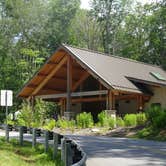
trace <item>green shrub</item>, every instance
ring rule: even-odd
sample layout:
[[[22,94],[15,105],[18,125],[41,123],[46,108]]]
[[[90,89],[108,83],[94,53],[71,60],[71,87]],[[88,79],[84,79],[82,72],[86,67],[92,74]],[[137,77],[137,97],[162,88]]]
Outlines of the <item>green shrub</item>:
[[[136,114],[126,114],[124,118],[125,127],[126,126],[136,126],[137,124]]]
[[[88,113],[84,112],[82,113],[80,113],[80,114],[76,116],[76,122],[78,127],[81,128],[89,128],[93,127],[94,121],[93,122],[93,118],[91,114],[92,113]]]
[[[108,118],[108,125],[110,129],[113,129],[115,126],[115,119],[110,116]]]
[[[166,110],[162,109],[164,110],[161,110],[159,115],[155,118],[152,125],[156,128],[162,129],[166,129]]]
[[[102,112],[98,114],[98,122],[99,126],[104,127],[110,127],[111,129],[114,128],[115,123],[115,119],[113,118],[109,115],[108,114],[106,111],[102,111]]]
[[[152,107],[147,110],[146,111],[146,115],[148,122],[149,120],[150,125],[154,127],[154,128],[165,129],[166,127],[166,109],[164,109],[160,107],[155,106],[153,107]]]
[[[148,137],[150,134],[151,133],[149,128],[145,128],[137,132],[137,136],[140,138]]]
[[[150,108],[146,110],[146,116],[149,122],[152,124],[154,123],[154,119],[160,115],[161,109],[161,108],[157,106],[152,106],[154,107],[150,107]]]
[[[101,127],[108,127],[108,115],[106,111],[102,111],[102,112],[98,114],[98,122]]]
[[[124,127],[125,125],[124,121],[121,117],[117,117],[116,119],[116,123],[117,127]]]
[[[48,120],[47,119],[46,124],[43,128],[47,130],[53,130],[56,125],[56,123],[54,119],[50,119],[52,120]]]
[[[68,121],[63,119],[58,119],[57,124],[56,122],[56,126],[63,129],[67,129],[68,127]]]
[[[75,120],[72,120],[68,121],[68,128],[72,130],[73,131],[74,131],[76,123]]]
[[[22,103],[22,107],[20,111],[20,112],[17,117],[17,125],[31,127],[32,126],[33,118],[32,109],[28,102],[24,102]]]
[[[146,121],[147,121],[145,113],[139,113],[137,114],[136,115],[137,125],[145,125]]]

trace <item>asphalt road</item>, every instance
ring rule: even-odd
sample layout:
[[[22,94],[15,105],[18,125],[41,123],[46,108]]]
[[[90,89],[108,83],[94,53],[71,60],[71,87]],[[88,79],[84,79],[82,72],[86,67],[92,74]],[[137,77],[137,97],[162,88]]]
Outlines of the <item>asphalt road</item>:
[[[166,142],[147,141],[145,140],[136,140],[124,138],[99,137],[89,136],[67,136],[73,139],[78,143],[79,143],[84,150],[87,154],[88,159],[87,160],[87,166],[166,166]]]
[[[147,141],[143,140],[136,140],[124,138],[103,137],[87,136],[76,136],[67,135],[67,137],[71,138],[77,142],[83,149],[86,153],[88,158],[87,161],[87,166],[166,166],[166,142]],[[29,134],[24,134],[24,140],[31,141],[33,137]],[[18,132],[10,132],[10,138],[18,138]],[[36,142],[44,143],[44,138],[40,137],[38,137]],[[0,130],[0,136],[5,136],[5,135],[4,131]],[[52,140],[48,143],[52,144]]]

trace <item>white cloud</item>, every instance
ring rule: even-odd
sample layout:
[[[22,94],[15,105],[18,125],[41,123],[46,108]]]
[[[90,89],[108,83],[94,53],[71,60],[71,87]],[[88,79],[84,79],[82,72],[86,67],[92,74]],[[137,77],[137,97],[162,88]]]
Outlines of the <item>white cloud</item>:
[[[81,0],[81,8],[86,9],[90,9],[90,4],[89,6],[90,0]]]

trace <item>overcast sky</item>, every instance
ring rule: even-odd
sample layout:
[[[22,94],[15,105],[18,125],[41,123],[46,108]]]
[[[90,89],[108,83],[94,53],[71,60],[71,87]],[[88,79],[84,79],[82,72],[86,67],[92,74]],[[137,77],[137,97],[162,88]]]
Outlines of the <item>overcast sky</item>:
[[[90,8],[89,5],[90,0],[81,0],[81,8],[89,9]],[[156,0],[136,0],[138,1],[144,3],[142,4],[146,3],[151,2]]]

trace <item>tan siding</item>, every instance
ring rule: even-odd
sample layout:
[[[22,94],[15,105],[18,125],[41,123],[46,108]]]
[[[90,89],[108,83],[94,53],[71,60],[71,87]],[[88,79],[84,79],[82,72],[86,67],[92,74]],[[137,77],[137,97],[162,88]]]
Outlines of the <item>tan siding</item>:
[[[166,87],[163,87],[159,88],[152,88],[152,91],[154,94],[151,98],[149,102],[145,104],[145,109],[146,109],[152,105],[150,104],[157,103],[161,103],[161,106],[166,108]]]
[[[126,103],[126,100],[123,100],[119,101],[119,114],[135,113],[136,113],[137,109],[137,104],[136,100],[130,100],[130,102],[128,103]]]

